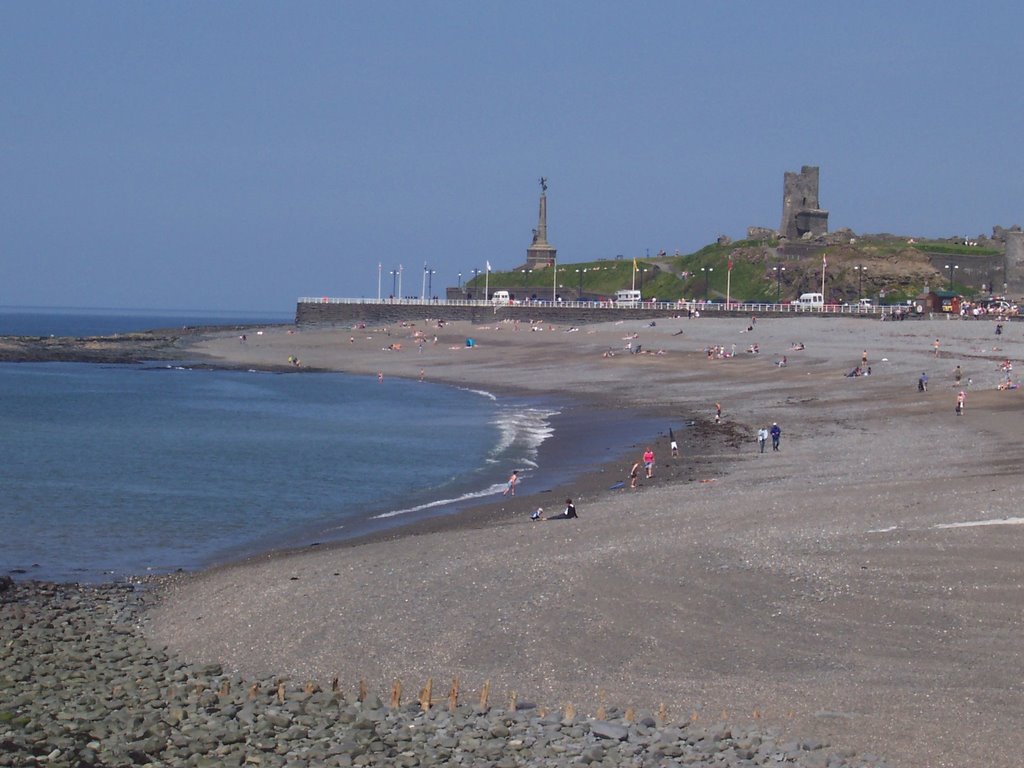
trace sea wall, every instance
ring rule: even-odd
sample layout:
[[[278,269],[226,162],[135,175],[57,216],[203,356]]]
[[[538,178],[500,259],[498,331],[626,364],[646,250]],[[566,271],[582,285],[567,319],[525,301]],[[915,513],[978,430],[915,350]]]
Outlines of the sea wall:
[[[686,308],[660,306],[636,308],[610,308],[606,306],[568,305],[511,305],[495,306],[481,303],[411,302],[368,302],[364,303],[323,301],[305,302],[299,301],[296,311],[296,323],[300,325],[352,325],[362,322],[375,324],[408,321],[422,321],[425,317],[448,320],[468,320],[474,323],[485,323],[508,319],[516,320],[584,324],[623,319],[648,319],[686,315]]]

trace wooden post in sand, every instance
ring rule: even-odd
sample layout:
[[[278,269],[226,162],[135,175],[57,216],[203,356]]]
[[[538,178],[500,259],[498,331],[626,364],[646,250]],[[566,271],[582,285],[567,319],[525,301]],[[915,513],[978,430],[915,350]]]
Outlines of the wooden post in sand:
[[[659,721],[663,724],[667,722],[667,709],[666,705],[663,701],[659,706],[658,713],[658,717]]]
[[[517,709],[517,694],[514,690],[510,693],[510,697],[508,707],[508,712],[515,712]]]
[[[340,689],[339,677],[335,676],[331,682],[331,687],[332,693],[338,693]]]
[[[487,709],[488,703],[490,684],[489,680],[484,683],[480,696],[480,709],[483,710]]]
[[[459,684],[458,678],[453,678],[452,684],[448,696],[448,705],[449,711],[453,711],[458,707]]]
[[[364,702],[367,696],[367,691],[366,687],[365,680],[361,679],[358,686],[358,693],[357,700],[360,702]]]
[[[425,687],[422,689],[419,700],[421,710],[425,712],[430,709],[432,696],[432,678],[428,678]]]
[[[230,683],[228,680],[224,680],[221,685],[220,689],[218,693],[221,698],[227,696],[230,692]]]
[[[605,720],[606,718],[605,695],[606,696],[605,692],[602,688],[598,694],[599,703],[596,715],[597,719],[601,720]]]
[[[283,704],[286,698],[286,694],[285,683],[280,680],[277,689],[277,696],[278,702]]]
[[[632,723],[635,721],[636,717],[635,707],[633,705],[629,705],[626,710],[623,717],[624,721],[628,723]]]
[[[396,679],[393,684],[391,690],[389,707],[392,709],[396,709],[400,706],[402,686],[400,680]]]

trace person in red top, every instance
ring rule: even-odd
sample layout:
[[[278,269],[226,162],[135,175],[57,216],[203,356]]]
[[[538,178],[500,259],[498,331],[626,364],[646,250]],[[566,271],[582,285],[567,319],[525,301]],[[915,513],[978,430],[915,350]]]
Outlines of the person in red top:
[[[649,446],[643,454],[643,460],[647,478],[649,479],[653,478],[653,473],[655,456],[653,451]]]

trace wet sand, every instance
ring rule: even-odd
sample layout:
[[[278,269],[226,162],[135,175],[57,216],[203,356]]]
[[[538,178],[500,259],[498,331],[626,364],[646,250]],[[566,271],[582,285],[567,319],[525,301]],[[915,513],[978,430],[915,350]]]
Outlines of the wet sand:
[[[410,377],[501,391],[569,393],[581,401],[646,409],[669,418],[697,414],[700,428],[679,435],[683,458],[671,461],[666,440],[658,443],[656,477],[635,491],[607,492],[608,473],[625,472],[624,456],[562,491],[576,499],[580,520],[530,523],[528,499],[491,504],[461,516],[353,546],[322,548],[286,557],[269,555],[170,583],[151,616],[150,635],[190,658],[223,663],[246,674],[367,683],[382,690],[398,677],[409,688],[458,677],[467,690],[483,685],[551,706],[572,702],[585,712],[606,701],[692,714],[705,720],[758,718],[905,766],[1018,765],[1024,739],[1016,725],[1023,700],[1021,651],[1024,528],[1014,523],[1021,489],[1020,390],[998,392],[998,361],[1024,358],[1024,325],[1010,324],[1001,338],[987,321],[928,320],[884,323],[866,318],[760,318],[750,333],[745,319],[702,318],[585,326],[578,329],[503,325],[365,329],[267,330],[242,342],[230,333],[194,341],[188,350],[198,358],[239,367],[287,367],[289,354],[311,368]],[[758,453],[753,433],[776,420],[783,431],[780,452]],[[964,415],[956,416],[953,371],[958,363],[971,381]],[[736,344],[736,358],[707,359],[706,346]],[[844,378],[867,350],[872,376]],[[627,354],[628,341],[665,354]],[[724,425],[711,424],[715,402],[722,403]],[[921,371],[930,374],[929,392],[916,391]],[[421,352],[412,334],[427,334]],[[757,342],[760,355],[742,351]]]

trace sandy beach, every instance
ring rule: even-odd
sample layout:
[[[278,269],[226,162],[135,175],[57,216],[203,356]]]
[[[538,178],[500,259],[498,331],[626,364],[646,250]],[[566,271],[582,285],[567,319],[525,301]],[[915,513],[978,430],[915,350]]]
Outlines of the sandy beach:
[[[667,426],[696,417],[696,427],[677,432],[682,456],[672,460],[666,438],[651,434],[656,474],[635,490],[607,491],[613,481],[626,479],[632,448],[552,496],[575,499],[579,520],[530,522],[534,498],[501,499],[460,516],[362,543],[265,556],[169,582],[149,617],[149,636],[185,657],[253,675],[273,674],[352,686],[361,679],[382,692],[397,678],[411,691],[429,678],[477,690],[487,680],[497,695],[593,712],[601,699],[702,719],[759,720],[842,747],[885,755],[893,766],[1019,766],[1024,740],[1016,722],[1024,701],[1020,633],[1024,626],[1024,529],[1016,501],[1021,497],[1021,390],[998,391],[1001,360],[1024,361],[1024,325],[1013,323],[997,338],[992,322],[937,319],[890,322],[857,318],[790,317],[749,319],[711,318],[622,322],[579,327],[421,322],[414,327],[266,329],[261,333],[209,335],[189,342],[187,354],[210,364],[258,368],[303,368],[411,378],[504,392],[561,393],[587,403],[664,414]],[[780,450],[759,453],[754,433],[776,421],[782,430]],[[871,376],[846,377],[866,352]],[[708,358],[709,345],[735,351],[733,358]],[[959,389],[967,391],[963,415],[954,411]],[[929,374],[928,392],[917,391],[921,372]],[[723,424],[713,424],[715,403],[721,403]]]

